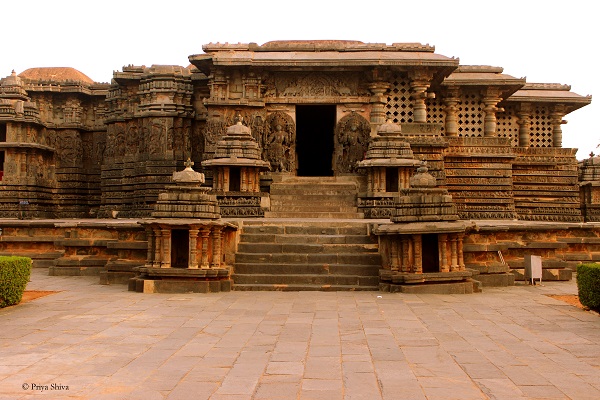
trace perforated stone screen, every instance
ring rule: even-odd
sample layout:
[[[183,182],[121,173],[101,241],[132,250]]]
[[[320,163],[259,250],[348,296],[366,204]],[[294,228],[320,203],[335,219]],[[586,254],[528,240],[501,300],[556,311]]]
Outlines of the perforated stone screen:
[[[553,147],[553,131],[549,115],[548,106],[536,105],[532,111],[530,118],[530,147]]]
[[[458,125],[459,125],[458,132],[459,136],[468,137],[484,137],[484,118],[483,105],[478,95],[474,93],[462,93],[461,100],[457,107]]]
[[[408,77],[398,73],[392,78],[391,87],[386,93],[387,98],[386,111],[386,119],[390,119],[395,123],[402,123],[413,122],[413,105],[410,96],[410,86]]]
[[[511,138],[511,146],[518,146],[518,139],[519,131],[518,118],[515,111],[513,107],[507,105],[504,112],[497,113],[497,133],[498,137]]]
[[[444,111],[444,107],[442,101],[439,96],[433,99],[426,99],[427,115],[427,123],[438,123],[442,125],[441,132],[443,133],[445,130],[445,121],[446,115]]]

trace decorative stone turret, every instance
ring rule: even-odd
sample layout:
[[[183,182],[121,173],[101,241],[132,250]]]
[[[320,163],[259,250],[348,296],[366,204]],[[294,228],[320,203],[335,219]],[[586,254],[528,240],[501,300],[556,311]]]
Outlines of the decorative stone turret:
[[[264,210],[261,206],[261,198],[268,195],[260,193],[260,172],[270,170],[270,164],[261,159],[261,150],[252,135],[250,128],[245,126],[240,122],[227,128],[226,135],[217,144],[214,158],[207,160],[202,163],[204,167],[212,169],[213,173],[213,192],[217,196],[222,216],[264,216]]]
[[[199,186],[205,182],[204,174],[197,172],[192,169],[194,163],[189,160],[185,163],[186,167],[183,171],[175,172],[173,174],[172,180],[175,184],[166,187],[167,191],[159,194],[158,200],[152,213],[152,218],[175,218],[216,219],[220,218],[219,208],[217,201],[216,196],[207,194],[210,188]]]
[[[383,218],[392,216],[393,204],[393,199],[402,190],[410,187],[409,180],[415,169],[421,162],[415,159],[409,143],[402,139],[402,127],[389,120],[384,124],[380,125],[377,132],[377,136],[372,138],[364,160],[358,163],[358,168],[367,169],[367,192],[359,194],[359,207],[364,214],[366,218]]]
[[[391,218],[391,222],[415,222],[438,221],[456,221],[458,218],[456,207],[446,189],[436,188],[436,179],[429,173],[425,162],[417,169],[417,173],[410,179],[410,188],[401,190],[401,195],[396,199],[395,206],[395,212]]]

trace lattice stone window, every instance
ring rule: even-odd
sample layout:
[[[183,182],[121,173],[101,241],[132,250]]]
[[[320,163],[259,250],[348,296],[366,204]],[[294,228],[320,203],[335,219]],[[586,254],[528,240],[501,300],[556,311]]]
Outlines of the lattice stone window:
[[[553,132],[552,125],[550,120],[548,107],[544,106],[535,106],[530,117],[530,147],[553,147]]]
[[[410,85],[408,77],[398,73],[393,78],[391,82],[391,88],[386,93],[387,98],[386,111],[386,119],[390,119],[395,123],[402,123],[413,122],[413,105],[410,96]]]
[[[441,99],[437,98],[431,99],[426,99],[427,115],[427,123],[437,123],[442,124],[441,132],[443,133],[445,130],[445,121],[446,115],[444,111],[444,107]]]
[[[457,107],[458,109],[457,115],[459,128],[458,129],[459,136],[482,137],[484,136],[484,120],[483,105],[480,100],[479,96],[473,93],[466,93],[461,96],[461,100]]]
[[[514,107],[510,106],[505,106],[505,111],[497,114],[497,133],[498,137],[511,138],[511,145],[515,147],[518,146],[519,127],[518,122],[518,118],[515,111]]]

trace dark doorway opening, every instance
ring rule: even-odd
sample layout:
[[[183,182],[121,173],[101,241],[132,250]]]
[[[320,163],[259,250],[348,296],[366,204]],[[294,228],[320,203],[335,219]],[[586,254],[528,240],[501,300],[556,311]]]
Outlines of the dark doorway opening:
[[[188,268],[189,260],[189,230],[185,229],[173,229],[171,233],[171,267],[178,268]]]
[[[439,257],[438,238],[438,234],[422,234],[422,257],[423,263],[422,265],[424,273],[428,273],[439,272]]]
[[[386,192],[398,192],[398,169],[397,167],[394,167],[390,168],[386,168]]]
[[[335,105],[298,105],[296,108],[296,148],[298,164],[297,176],[333,176],[332,164],[332,160],[334,148],[334,133],[336,110]]]
[[[229,191],[240,191],[241,183],[241,172],[240,167],[230,167],[229,174]]]

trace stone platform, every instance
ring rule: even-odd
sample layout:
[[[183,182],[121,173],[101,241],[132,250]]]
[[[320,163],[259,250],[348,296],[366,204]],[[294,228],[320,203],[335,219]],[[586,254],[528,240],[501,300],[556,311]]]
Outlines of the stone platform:
[[[229,269],[225,268],[192,269],[176,268],[166,268],[138,267],[136,269],[139,275],[129,280],[128,285],[129,290],[144,293],[190,293],[227,292],[231,290],[232,284]]]
[[[407,273],[396,271],[384,270],[380,270],[380,282],[379,287],[380,291],[389,292],[420,293],[455,294],[481,292],[481,284],[479,281],[472,279],[473,272],[469,271],[444,272],[430,273]]]

